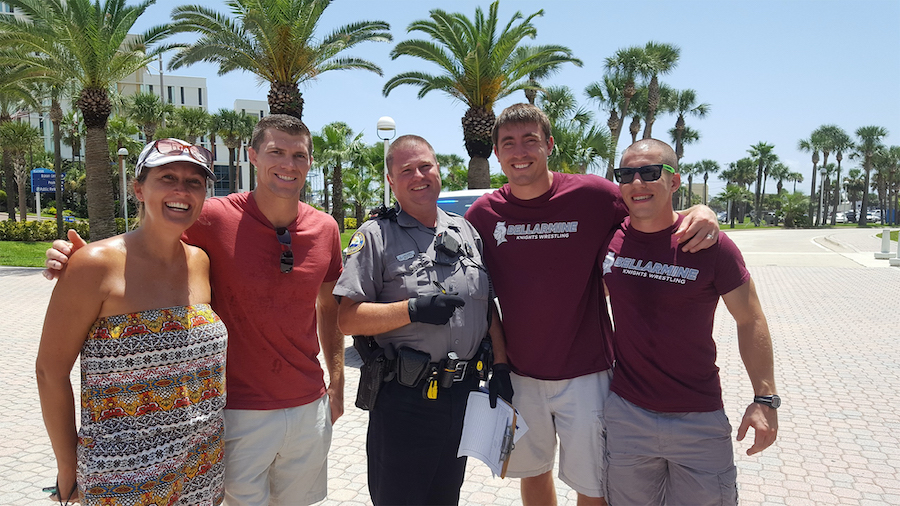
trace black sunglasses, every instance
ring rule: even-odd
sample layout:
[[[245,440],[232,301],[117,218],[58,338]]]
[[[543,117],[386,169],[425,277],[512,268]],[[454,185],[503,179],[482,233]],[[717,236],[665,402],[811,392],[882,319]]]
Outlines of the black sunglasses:
[[[282,248],[282,252],[280,260],[280,269],[282,273],[289,273],[292,271],[294,264],[294,259],[291,247],[291,238],[289,233],[285,227],[276,228],[276,232],[278,240]]]
[[[624,167],[614,169],[614,173],[616,181],[623,184],[627,184],[633,182],[635,173],[639,173],[643,182],[650,182],[658,180],[661,176],[663,169],[675,174],[675,169],[666,164],[655,164],[636,168]]]

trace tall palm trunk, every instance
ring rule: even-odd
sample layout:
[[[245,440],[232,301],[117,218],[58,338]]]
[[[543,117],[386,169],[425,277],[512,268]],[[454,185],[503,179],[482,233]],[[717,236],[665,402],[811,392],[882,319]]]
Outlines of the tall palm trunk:
[[[111,113],[111,103],[106,89],[84,88],[75,105],[81,110],[86,129],[85,138],[85,169],[86,193],[89,221],[90,240],[94,241],[113,236],[117,232],[115,220],[114,197],[110,167],[109,151],[106,126],[108,118]]]
[[[85,175],[87,190],[87,202],[90,232],[90,240],[95,241],[116,235],[116,226],[114,216],[115,207],[113,196],[113,189],[110,172],[109,150],[107,142],[107,134],[105,126],[87,126],[85,140]]]
[[[338,224],[340,232],[344,232],[345,228],[344,219],[343,180],[342,173],[342,165],[339,159],[334,167],[333,176],[333,207],[332,216],[334,217]]]
[[[304,102],[297,83],[285,83],[277,81],[273,81],[270,86],[270,90],[268,94],[268,101],[270,109],[270,114],[286,114],[302,120]]]
[[[606,178],[611,181],[614,179],[614,173],[617,144],[622,124],[615,110],[611,110],[609,119],[608,119],[607,124],[610,131],[610,136],[612,141],[611,152],[612,156],[608,157],[608,163],[606,175]]]
[[[709,192],[708,189],[708,172],[704,172],[704,193],[703,204],[707,206],[707,197]]]
[[[816,194],[816,179],[817,173],[818,155],[816,152],[813,157],[813,169],[811,178],[811,182],[810,201],[808,209],[809,225],[812,226],[814,217],[814,208],[816,204],[814,202]]]
[[[638,133],[640,132],[640,115],[634,115],[631,123],[629,128],[632,140],[632,144],[636,143]]]
[[[55,95],[51,102],[50,117],[53,127],[54,161],[54,169],[56,174],[55,181],[56,216],[57,232],[57,238],[61,239],[65,239],[66,235],[63,223],[63,205],[62,182],[61,129],[61,123],[63,115],[60,103]]]
[[[490,168],[488,159],[491,155],[493,146],[491,132],[496,118],[492,110],[485,108],[470,107],[462,119],[462,123],[465,147],[470,157],[468,177],[468,189],[490,188]]]
[[[25,166],[24,155],[16,155],[13,162],[18,188],[18,196],[19,218],[22,223],[26,222],[27,218],[27,186],[28,172]]]
[[[837,165],[837,171],[834,188],[833,197],[833,202],[830,223],[833,227],[836,223],[836,218],[837,208],[840,202],[840,193],[841,171],[842,152],[838,151],[836,155]]]
[[[16,207],[15,198],[16,200],[15,179],[14,169],[10,160],[11,156],[7,148],[2,148],[2,163],[5,175],[5,185],[7,197],[8,219],[10,221],[16,221],[15,211]]]
[[[226,148],[228,149],[229,161],[229,180],[230,193],[237,193],[237,182],[238,174],[236,168],[236,160],[235,149],[231,146],[226,143]]]
[[[5,184],[8,214],[8,221],[16,221],[15,212],[15,176],[11,161],[11,156],[7,148],[3,146],[2,151],[2,160],[0,160],[5,177]],[[0,116],[0,124],[11,121],[11,116],[4,111]]]
[[[651,138],[652,132],[652,127],[655,120],[655,114],[659,105],[660,95],[658,79],[657,75],[653,75],[648,87],[648,108],[645,120],[645,124],[642,138],[645,139]]]
[[[860,208],[860,214],[858,217],[858,227],[867,227],[868,194],[869,196],[870,179],[872,167],[871,162],[867,156],[864,163],[865,181],[862,194],[862,200]]]

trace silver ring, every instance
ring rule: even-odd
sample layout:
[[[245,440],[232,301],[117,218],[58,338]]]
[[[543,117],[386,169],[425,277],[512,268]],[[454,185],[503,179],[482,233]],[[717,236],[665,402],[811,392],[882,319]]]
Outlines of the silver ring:
[[[706,235],[706,239],[713,239],[713,233],[712,235],[711,233]]]

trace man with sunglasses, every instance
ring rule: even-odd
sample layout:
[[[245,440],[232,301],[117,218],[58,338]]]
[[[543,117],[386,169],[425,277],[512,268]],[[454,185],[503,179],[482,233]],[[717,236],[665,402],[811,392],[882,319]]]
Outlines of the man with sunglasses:
[[[557,504],[552,473],[558,439],[561,447],[559,477],[578,493],[578,504],[604,504],[602,415],[613,358],[610,346],[611,329],[600,272],[605,240],[620,224],[628,212],[614,183],[594,175],[565,174],[549,171],[548,160],[554,145],[547,116],[531,104],[516,104],[505,109],[496,120],[492,134],[495,153],[510,183],[476,201],[465,215],[485,240],[485,258],[502,311],[505,343],[495,355],[496,371],[491,381],[497,392],[513,394],[513,402],[530,428],[512,451],[506,476],[521,478],[522,501],[526,506]],[[718,229],[715,213],[703,206],[693,211],[675,235],[691,250],[714,245]]]
[[[331,445],[332,424],[343,412],[343,375],[344,337],[337,327],[337,305],[331,293],[342,269],[338,228],[333,218],[299,201],[312,160],[312,142],[309,130],[299,119],[285,115],[272,115],[262,118],[254,129],[248,154],[258,173],[255,190],[206,200],[198,221],[184,233],[184,241],[204,249],[209,257],[212,306],[225,323],[229,333],[226,370],[227,400],[225,415],[226,503],[231,505],[310,504],[326,498],[327,453]],[[212,157],[208,151],[174,139],[156,141],[152,151],[197,158]],[[60,240],[48,252],[48,272],[62,267],[73,247]],[[321,345],[330,381],[326,388],[317,355]],[[84,241],[70,235],[79,246]]]
[[[621,229],[615,232],[603,264],[604,282],[609,292],[616,329],[613,341],[616,365],[604,411],[607,430],[608,496],[611,504],[737,504],[737,498],[730,425],[724,411],[712,332],[715,310],[720,296],[737,323],[738,344],[756,396],[745,412],[736,437],[740,441],[753,426],[756,438],[747,455],[758,453],[773,443],[777,433],[777,411],[780,401],[775,388],[772,346],[767,324],[752,281],[737,247],[724,233],[713,247],[694,253],[682,252],[672,235],[684,219],[672,210],[672,196],[681,186],[676,154],[669,145],[654,139],[644,139],[627,148],[615,173],[629,215]]]
[[[367,439],[368,485],[374,505],[458,504],[467,459],[457,457],[468,394],[479,386],[477,353],[488,329],[493,339],[500,339],[499,318],[490,300],[489,280],[481,258],[482,242],[474,228],[459,215],[445,213],[436,205],[442,182],[432,146],[422,137],[407,134],[394,140],[386,156],[389,181],[399,205],[366,222],[354,235],[348,248],[345,269],[333,293],[340,299],[339,322],[344,333],[373,337],[393,365],[385,383],[381,384],[374,405],[370,410]]]

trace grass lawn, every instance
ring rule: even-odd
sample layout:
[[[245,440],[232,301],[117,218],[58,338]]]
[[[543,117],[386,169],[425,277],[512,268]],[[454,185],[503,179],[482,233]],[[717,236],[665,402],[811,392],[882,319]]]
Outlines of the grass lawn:
[[[44,267],[45,251],[51,246],[51,242],[32,242],[10,241],[0,241],[0,265],[9,266],[32,267]]]

